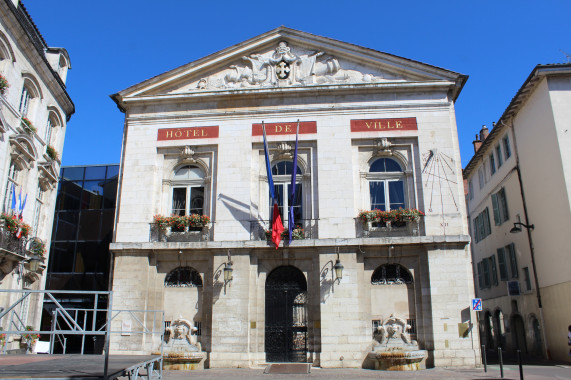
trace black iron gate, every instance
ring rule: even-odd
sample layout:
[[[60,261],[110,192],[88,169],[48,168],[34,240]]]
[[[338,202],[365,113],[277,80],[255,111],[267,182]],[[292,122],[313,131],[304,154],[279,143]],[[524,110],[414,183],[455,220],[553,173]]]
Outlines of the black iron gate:
[[[293,266],[282,266],[271,272],[267,278],[265,292],[265,319],[266,325],[265,334],[266,361],[271,362],[307,362],[307,332],[306,299],[307,284],[303,273]]]

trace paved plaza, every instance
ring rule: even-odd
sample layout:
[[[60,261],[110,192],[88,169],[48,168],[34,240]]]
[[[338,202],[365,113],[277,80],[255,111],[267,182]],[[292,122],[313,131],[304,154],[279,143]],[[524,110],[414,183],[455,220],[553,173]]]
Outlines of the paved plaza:
[[[483,368],[467,369],[449,369],[437,368],[411,372],[376,371],[361,369],[330,369],[312,368],[310,374],[264,374],[264,369],[211,369],[196,371],[164,371],[163,376],[165,380],[195,378],[203,380],[212,380],[221,379],[228,380],[251,379],[302,379],[306,378],[311,379],[460,379],[501,379],[499,365],[488,366],[487,373]],[[571,365],[530,365],[522,367],[525,380],[571,379]],[[504,365],[504,379],[519,379],[519,370],[517,365]]]

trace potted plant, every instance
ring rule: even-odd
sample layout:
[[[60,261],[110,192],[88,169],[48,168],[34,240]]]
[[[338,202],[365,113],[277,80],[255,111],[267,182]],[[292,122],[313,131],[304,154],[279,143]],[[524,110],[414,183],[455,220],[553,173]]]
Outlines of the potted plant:
[[[292,231],[292,236],[293,240],[302,240],[306,238],[305,233],[301,225],[296,225],[294,229]],[[285,229],[281,234],[282,241],[283,240],[289,240],[289,233],[288,229]],[[272,234],[272,230],[271,229],[265,231],[265,235],[267,240],[271,240]]]
[[[394,228],[404,227],[412,223],[419,223],[420,219],[425,214],[421,211],[416,209],[406,209],[400,208],[395,210],[383,211],[377,209],[373,210],[363,210],[358,213],[358,218],[363,224],[365,230],[372,230],[375,228],[385,228],[389,229]]]
[[[20,219],[15,215],[10,215],[6,213],[1,213],[0,218],[4,223],[5,228],[16,238],[19,239],[23,237],[27,237],[31,229],[31,227]]]
[[[33,134],[36,133],[37,130],[33,124],[28,118],[24,117],[22,117],[22,124],[24,127],[25,132],[29,134]]]
[[[1,95],[5,95],[9,87],[9,83],[5,77],[1,75],[0,76],[0,93]]]
[[[58,160],[59,156],[56,150],[51,145],[47,145],[46,148],[46,154],[53,160]]]
[[[196,239],[196,235],[200,235],[203,229],[207,228],[210,221],[209,217],[205,215],[195,214],[189,215],[173,215],[169,217],[166,217],[162,215],[154,215],[153,222],[159,232],[159,239],[165,238],[169,241],[176,239],[182,241],[187,241]],[[206,237],[208,234],[204,234]]]
[[[27,344],[27,348],[28,352],[31,352],[37,341],[40,337],[40,334],[28,333],[26,333],[21,335],[24,340],[25,340]],[[33,331],[35,330],[31,325],[30,327],[29,325],[25,327],[26,331]]]
[[[0,349],[4,347],[6,343],[6,337],[7,337],[5,333],[3,333],[3,330],[0,326]]]

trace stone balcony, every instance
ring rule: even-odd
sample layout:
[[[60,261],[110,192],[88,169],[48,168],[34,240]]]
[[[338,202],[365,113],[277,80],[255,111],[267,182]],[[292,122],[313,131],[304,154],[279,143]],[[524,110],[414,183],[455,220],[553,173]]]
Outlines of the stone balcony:
[[[318,219],[302,219],[295,222],[296,227],[293,233],[294,237],[294,240],[318,239]],[[255,241],[265,241],[269,239],[268,235],[271,230],[271,220],[254,220],[250,222],[250,240]],[[281,239],[288,240],[288,225],[284,224],[284,234]]]
[[[392,237],[407,237],[420,236],[423,225],[423,220],[418,221],[396,222],[386,221],[388,222],[371,222],[363,223],[358,219],[356,219],[356,237],[367,238]]]
[[[176,230],[170,227],[163,229],[158,228],[156,224],[152,223],[150,225],[150,242],[203,242],[211,240],[211,233],[210,222],[208,225],[201,227],[186,227],[180,230]]]

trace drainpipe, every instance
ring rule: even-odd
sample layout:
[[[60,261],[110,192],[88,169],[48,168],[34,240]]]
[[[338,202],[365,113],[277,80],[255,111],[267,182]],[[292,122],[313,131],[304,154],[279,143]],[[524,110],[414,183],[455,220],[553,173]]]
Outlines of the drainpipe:
[[[531,232],[531,228],[526,228],[527,232],[529,246],[534,280],[536,288],[536,295],[538,304],[541,328],[542,332],[543,343],[546,359],[550,360],[551,356],[546,334],[544,317],[540,289],[536,267],[534,247]],[[518,176],[518,179],[523,206],[525,222],[526,225],[530,225],[522,180],[519,158],[519,153],[517,148],[517,144],[514,126],[512,120],[511,126],[505,126],[513,130],[514,152],[516,160],[516,168]],[[502,120],[502,124],[504,124]]]

